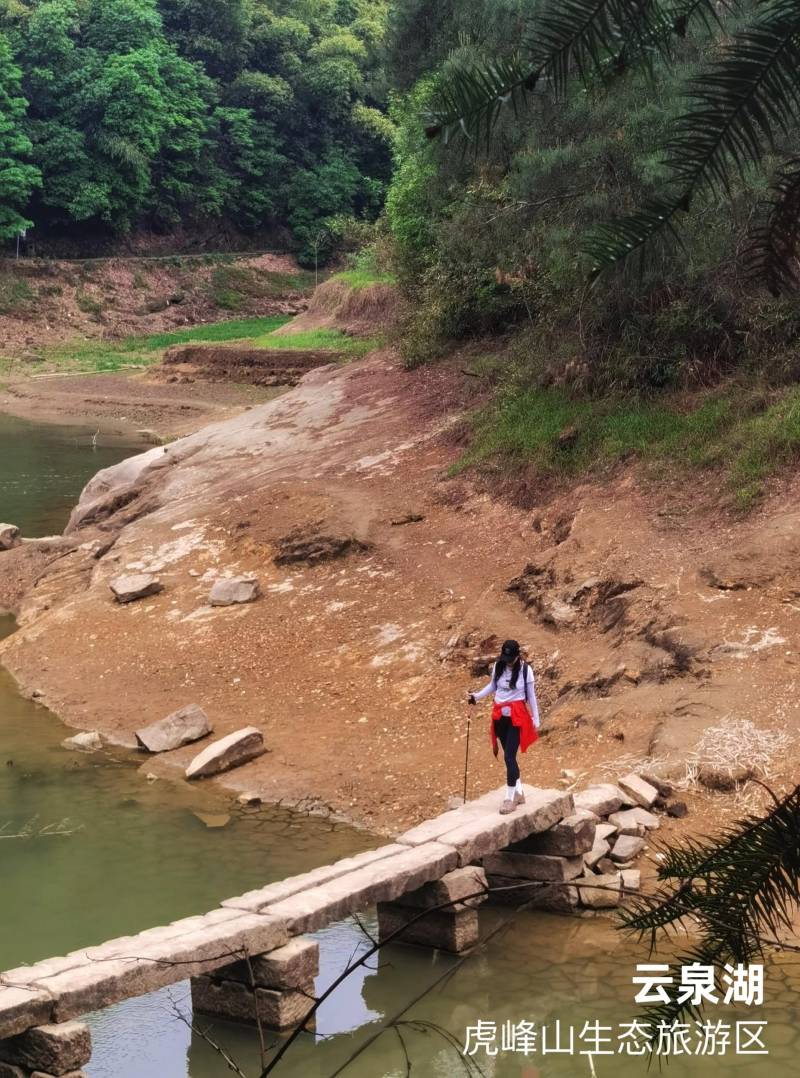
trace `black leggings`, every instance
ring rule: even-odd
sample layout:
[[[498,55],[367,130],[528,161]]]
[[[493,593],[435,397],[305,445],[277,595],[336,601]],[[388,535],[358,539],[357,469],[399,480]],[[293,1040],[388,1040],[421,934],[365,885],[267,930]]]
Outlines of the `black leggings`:
[[[503,747],[505,764],[507,769],[507,787],[514,787],[520,776],[520,770],[517,761],[517,755],[520,745],[520,728],[514,725],[509,716],[502,716],[494,722],[494,731],[498,740]]]

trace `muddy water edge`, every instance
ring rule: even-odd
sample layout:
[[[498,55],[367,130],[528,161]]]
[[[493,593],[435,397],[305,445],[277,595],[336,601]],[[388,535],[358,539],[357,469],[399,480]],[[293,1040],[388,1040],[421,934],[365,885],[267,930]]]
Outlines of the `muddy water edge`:
[[[225,897],[377,844],[381,840],[342,825],[266,807],[244,809],[223,792],[144,778],[134,754],[118,751],[89,755],[65,752],[60,742],[71,733],[48,711],[20,697],[10,677],[0,669],[0,969],[33,961],[208,909]],[[346,983],[319,1012],[316,1033],[303,1036],[276,1073],[292,1077],[344,1073],[361,1078],[407,1074],[409,1057],[416,1072],[448,1078],[466,1073],[455,1043],[463,1044],[466,1029],[482,1019],[497,1027],[496,1055],[479,1051],[475,1058],[484,1074],[498,1076],[646,1075],[646,1059],[616,1051],[620,1028],[638,1014],[631,978],[646,954],[621,938],[608,920],[578,920],[526,913],[506,922],[507,914],[487,909],[482,915],[483,931],[494,934],[486,947],[464,961],[411,948],[390,947]],[[84,482],[95,472],[140,447],[106,444],[91,431],[47,427],[0,418],[0,518],[20,525],[26,535],[52,534],[62,528]],[[91,1016],[95,1048],[89,1078],[210,1078],[230,1072],[206,1038],[192,1032],[187,984]],[[670,1064],[673,1075],[775,1078],[796,1072],[800,1043],[798,963],[769,962],[763,1007],[707,1010],[708,1020],[765,1020],[768,1055],[736,1055],[732,1044],[724,1055],[675,1056]],[[499,1032],[505,1022],[553,1027],[575,1030],[574,1054],[544,1053],[539,1042],[528,1055],[502,1050]],[[316,990],[323,989],[367,942],[360,926],[348,921],[320,933],[322,969]],[[202,1025],[250,1077],[261,1073],[258,1038],[247,1028],[203,1021]],[[579,1035],[586,1022],[613,1030],[611,1042],[589,1060]],[[0,617],[0,635],[13,631],[13,619]],[[385,1021],[397,1017],[398,1025],[381,1035]]]

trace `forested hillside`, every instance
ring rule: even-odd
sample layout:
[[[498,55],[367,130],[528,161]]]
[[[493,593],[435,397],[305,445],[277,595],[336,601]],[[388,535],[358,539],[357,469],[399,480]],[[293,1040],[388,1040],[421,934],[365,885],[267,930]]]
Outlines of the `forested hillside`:
[[[390,165],[390,126],[385,116],[386,88],[381,61],[387,8],[384,0],[9,0],[4,5],[0,43],[0,238],[7,239],[33,224],[40,236],[55,232],[123,234],[139,226],[167,231],[211,218],[230,219],[240,231],[287,231],[300,257],[309,263],[329,242],[336,217],[375,218],[382,206]]]

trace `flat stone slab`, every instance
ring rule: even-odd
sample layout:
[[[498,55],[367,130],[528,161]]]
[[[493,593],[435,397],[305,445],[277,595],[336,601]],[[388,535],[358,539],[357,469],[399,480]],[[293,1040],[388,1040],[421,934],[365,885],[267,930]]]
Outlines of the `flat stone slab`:
[[[102,749],[103,743],[101,735],[95,731],[85,731],[65,739],[61,743],[62,747],[69,751],[92,752],[97,751]]]
[[[580,875],[583,870],[583,857],[572,858],[524,853],[501,852],[484,858],[484,869],[488,874],[532,880],[556,882],[566,882]]]
[[[514,852],[523,852],[565,857],[576,857],[591,850],[595,840],[596,826],[595,821],[576,815],[569,815],[545,831],[530,836],[514,845]]]
[[[259,585],[256,579],[252,577],[238,577],[236,578],[223,578],[216,581],[212,587],[209,598],[210,605],[220,607],[253,602],[259,597],[260,593]]]
[[[333,863],[277,882],[224,901],[222,907],[228,909],[258,912],[271,905],[297,894],[333,880],[366,866],[408,850],[407,846],[396,843],[392,843]]]
[[[69,1022],[58,1025],[46,1025],[35,1027],[16,1037],[0,1041],[0,1061],[11,1063],[31,1071],[42,1071],[55,1076],[62,1076],[79,1069],[90,1061],[92,1049],[89,1027],[82,1022]]]
[[[51,1021],[52,1015],[53,999],[46,991],[32,987],[28,988],[1,986],[0,991],[0,1040],[23,1033],[32,1027],[47,1024]]]
[[[186,779],[193,779],[215,775],[226,771],[250,761],[266,752],[261,731],[254,727],[246,727],[228,735],[212,743],[194,758],[185,771]]]
[[[660,821],[657,816],[640,807],[615,812],[609,818],[609,824],[615,826],[620,835],[635,835],[642,836],[645,831],[660,828]]]
[[[273,950],[289,941],[284,922],[268,916],[243,914],[236,918],[159,942],[148,943],[134,940],[126,956],[94,961],[43,980],[36,986],[51,995],[53,1020],[63,1022],[135,997],[147,994],[190,977],[212,972],[247,953],[258,954]]]
[[[585,808],[599,817],[605,817],[625,806],[633,803],[625,793],[617,786],[613,784],[596,784],[574,795],[574,803],[576,808]]]
[[[633,803],[649,810],[655,803],[659,796],[659,790],[635,773],[631,773],[618,781],[619,788],[631,797]]]
[[[503,790],[489,794],[454,812],[462,820],[440,834],[437,840],[458,850],[459,866],[463,867],[535,833],[543,832],[572,812],[573,807],[571,795],[555,790],[538,789],[525,786],[526,802],[509,815],[500,815],[499,808],[503,798]],[[399,836],[398,842],[407,842],[412,831]]]
[[[163,585],[153,574],[143,573],[121,575],[109,581],[109,586],[117,602],[124,604],[157,594],[165,590]]]
[[[135,735],[139,746],[150,753],[159,753],[173,750],[196,741],[212,733],[213,729],[206,713],[196,704],[189,704],[166,717],[137,731]]]
[[[614,844],[610,856],[613,861],[619,863],[626,863],[632,860],[640,854],[644,848],[645,844],[644,839],[631,835],[621,835]]]
[[[285,921],[291,935],[301,934],[318,929],[381,902],[393,901],[408,891],[417,889],[424,884],[438,879],[458,866],[458,854],[451,847],[432,842],[419,847],[411,848],[270,905],[268,909],[271,915]]]

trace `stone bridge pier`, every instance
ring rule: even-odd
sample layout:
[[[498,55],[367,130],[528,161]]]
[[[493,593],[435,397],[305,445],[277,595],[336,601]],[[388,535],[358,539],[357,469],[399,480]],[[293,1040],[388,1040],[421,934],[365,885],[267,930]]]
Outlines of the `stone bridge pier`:
[[[0,1078],[86,1078],[81,1068],[90,1062],[92,1049],[90,1032],[87,1024],[77,1021],[34,1027],[15,1037],[0,1041]]]

